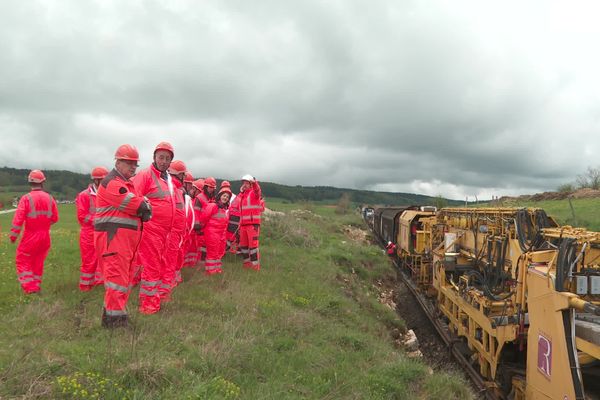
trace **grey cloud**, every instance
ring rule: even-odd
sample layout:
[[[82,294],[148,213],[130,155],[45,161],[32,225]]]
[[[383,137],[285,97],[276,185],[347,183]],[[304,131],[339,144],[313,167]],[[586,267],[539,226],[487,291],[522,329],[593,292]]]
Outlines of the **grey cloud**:
[[[233,177],[253,170],[268,180],[297,184],[321,184],[361,188],[384,187],[410,188],[417,182],[439,182],[456,190],[547,190],[571,179],[592,163],[600,145],[598,135],[597,81],[581,75],[584,63],[600,66],[597,58],[576,53],[573,64],[549,58],[537,36],[540,27],[533,21],[528,32],[523,21],[502,28],[490,14],[477,12],[477,1],[455,2],[450,9],[444,2],[344,1],[269,1],[254,3],[234,0],[199,4],[195,2],[0,2],[0,73],[9,79],[0,80],[0,133],[12,150],[0,150],[3,163],[16,166],[39,165],[83,171],[96,164],[110,164],[113,150],[122,142],[137,144],[147,162],[155,142],[171,139],[179,156],[200,174]],[[507,2],[505,10],[520,7],[519,2]],[[534,5],[521,11],[539,12]]]

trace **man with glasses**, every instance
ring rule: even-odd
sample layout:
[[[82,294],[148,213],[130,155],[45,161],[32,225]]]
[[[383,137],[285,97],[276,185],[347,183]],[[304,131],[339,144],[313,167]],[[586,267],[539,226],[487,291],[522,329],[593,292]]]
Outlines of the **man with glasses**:
[[[100,268],[104,276],[105,293],[102,326],[109,328],[127,326],[128,320],[126,308],[135,267],[134,261],[141,234],[140,230],[141,222],[148,221],[151,217],[151,209],[149,203],[142,197],[137,195],[131,179],[135,173],[139,159],[139,154],[136,148],[128,144],[119,146],[115,154],[115,167],[101,182],[98,188],[96,198],[96,214],[94,222],[94,240]]]

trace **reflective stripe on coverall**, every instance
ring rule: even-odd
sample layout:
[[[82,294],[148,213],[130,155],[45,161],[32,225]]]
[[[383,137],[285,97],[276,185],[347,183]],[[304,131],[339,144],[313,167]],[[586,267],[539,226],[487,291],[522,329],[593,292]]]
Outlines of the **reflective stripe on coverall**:
[[[140,300],[139,311],[148,315],[160,311],[160,290],[168,294],[169,285],[162,282],[167,269],[167,263],[166,254],[170,233],[172,229],[175,211],[175,203],[173,199],[173,186],[171,176],[166,172],[161,172],[153,164],[148,168],[142,171],[133,178],[133,183],[138,194],[147,197],[152,207],[152,218],[144,224],[141,242],[139,248],[139,254],[142,267],[142,271],[139,296]]]
[[[202,213],[208,204],[212,204],[213,200],[208,198],[205,192],[200,192],[196,197],[194,201],[194,208],[196,221],[195,230],[196,236],[197,256],[197,260],[196,265],[203,266],[205,262],[207,255],[207,251],[205,239],[204,234],[204,228],[203,224],[199,222]]]
[[[207,251],[207,255],[205,267],[206,274],[210,275],[222,272],[222,258],[225,252],[225,234],[228,223],[227,208],[221,208],[217,203],[209,203],[205,208],[202,213],[200,222],[204,224],[204,228]]]
[[[193,208],[193,199],[186,193],[184,193],[185,228],[183,245],[181,247],[180,251],[181,263],[180,268],[176,273],[176,282],[182,282],[181,269],[185,266],[192,266],[196,263],[195,256],[191,257],[192,262],[190,265],[190,257],[189,259],[191,244],[192,240],[195,247],[195,237],[193,229],[195,222],[195,214]],[[195,248],[192,254],[196,254]]]
[[[104,308],[107,315],[113,317],[127,315],[126,308],[135,269],[135,258],[138,245],[140,241],[140,220],[137,216],[137,211],[144,199],[135,194],[135,189],[131,181],[126,179],[114,169],[102,180],[98,189],[96,199],[96,214],[94,222],[94,240],[99,266],[103,274],[105,291],[104,302]]]
[[[159,288],[159,293],[161,297],[167,300],[169,299],[171,289],[177,285],[177,274],[180,271],[183,260],[183,256],[181,250],[183,245],[186,228],[185,201],[181,182],[177,179],[172,178],[174,189],[175,210],[172,229],[169,235],[165,257],[166,262],[161,284]]]
[[[253,182],[251,187],[238,195],[240,198],[240,237],[239,239],[240,249],[244,258],[244,267],[260,270],[259,240],[261,219],[261,214],[264,209],[264,202],[261,197],[261,189],[258,182]]]
[[[231,253],[236,253],[239,244],[238,242],[240,222],[240,203],[241,197],[237,196],[233,196],[228,210],[229,221],[226,234],[226,238],[227,248],[229,248]]]
[[[80,240],[79,240],[81,260],[79,288],[83,291],[90,290],[93,286],[102,284],[103,282],[101,271],[98,267],[98,263],[94,243],[94,226],[96,195],[97,190],[92,183],[87,188],[78,194],[75,201],[77,213],[77,217],[80,225]]]
[[[36,188],[26,195],[22,196],[17,207],[9,236],[13,242],[17,238],[24,223],[24,230],[22,238],[16,250],[16,270],[18,280],[24,292],[29,293],[38,292],[41,288],[41,284],[44,268],[44,262],[51,246],[50,233],[50,226],[58,221],[58,212],[56,203],[52,196],[40,189]]]

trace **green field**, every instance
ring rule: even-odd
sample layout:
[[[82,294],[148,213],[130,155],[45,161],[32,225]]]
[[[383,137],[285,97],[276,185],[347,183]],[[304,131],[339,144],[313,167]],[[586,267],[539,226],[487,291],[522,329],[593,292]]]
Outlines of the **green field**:
[[[593,231],[600,231],[600,198],[593,198],[589,199],[571,199],[572,210],[568,200],[553,200],[533,202],[534,201],[515,201],[505,202],[501,207],[530,207],[541,208],[545,210],[547,214],[555,218],[559,224],[586,228]],[[489,204],[480,204],[481,207],[498,206]]]
[[[7,239],[12,214],[0,215],[0,310],[3,320],[0,326],[0,398],[209,399],[468,399],[473,397],[463,379],[455,373],[429,373],[426,366],[405,356],[402,350],[394,347],[391,332],[405,327],[394,312],[378,302],[373,283],[380,278],[393,275],[389,262],[378,248],[351,240],[343,235],[342,225],[363,226],[358,215],[336,216],[333,208],[306,203],[302,214],[289,213],[299,204],[269,203],[270,208],[287,212],[285,217],[272,217],[264,223],[261,237],[263,270],[259,273],[242,269],[240,260],[230,256],[225,260],[223,275],[209,278],[194,270],[184,269],[185,282],[175,290],[172,301],[158,315],[144,316],[137,313],[137,287],[130,300],[131,329],[105,330],[100,327],[103,289],[81,294],[77,288],[79,263],[78,232],[73,205],[59,205],[61,220],[52,230],[53,247],[48,258],[41,296],[24,296],[18,287],[14,264],[15,247]]]

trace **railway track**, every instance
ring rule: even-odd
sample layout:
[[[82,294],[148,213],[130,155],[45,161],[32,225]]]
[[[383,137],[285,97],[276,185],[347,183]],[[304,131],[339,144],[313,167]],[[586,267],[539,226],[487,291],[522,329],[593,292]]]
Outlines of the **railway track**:
[[[451,334],[444,323],[438,318],[437,311],[434,305],[418,291],[413,282],[403,269],[399,265],[395,258],[393,262],[396,268],[398,277],[402,282],[410,291],[421,307],[423,311],[454,358],[468,375],[478,394],[482,399],[489,400],[502,400],[506,398],[499,395],[494,391],[489,389],[477,371],[471,364],[457,345],[461,341],[457,338],[453,338]]]

